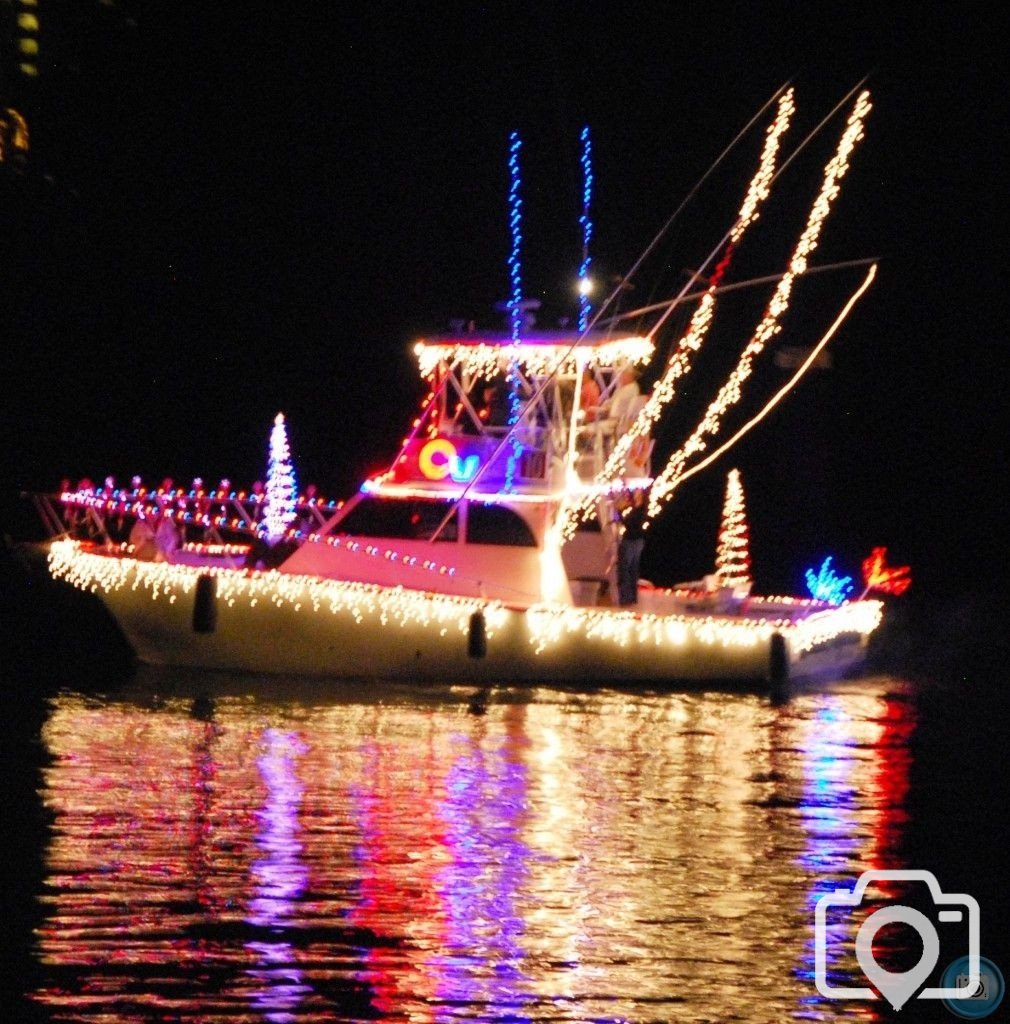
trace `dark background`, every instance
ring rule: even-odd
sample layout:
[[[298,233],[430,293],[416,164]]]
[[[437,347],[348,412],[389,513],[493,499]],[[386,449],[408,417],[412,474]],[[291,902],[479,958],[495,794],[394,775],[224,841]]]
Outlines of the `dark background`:
[[[590,124],[596,159],[594,269],[600,276],[623,274],[729,141],[787,78],[796,83],[798,111],[787,152],[866,74],[875,106],[814,262],[881,256],[879,279],[832,344],[833,369],[816,373],[731,454],[681,489],[646,550],[645,572],[665,583],[711,570],[726,470],[737,464],[744,475],[758,590],[800,589],[803,569],[830,553],[851,574],[873,545],[887,544],[893,562],[911,563],[920,593],[994,588],[1005,572],[1002,406],[1005,398],[1005,58],[983,11],[889,13],[884,5],[527,5],[313,4],[237,5],[39,0],[40,72],[30,83],[11,73],[11,41],[4,38],[4,103],[25,111],[33,134],[28,166],[0,165],[3,271],[0,275],[0,526],[16,538],[34,529],[17,491],[55,487],[62,477],[231,480],[241,486],[263,476],[271,418],[285,411],[299,480],[339,498],[391,458],[422,393],[409,343],[459,317],[494,327],[507,288],[507,134],[522,132],[525,293],[543,298],[542,324],[576,311],[572,286],[580,256],[578,130]],[[760,128],[738,146],[663,241],[624,300],[625,306],[672,295],[730,226],[760,149]],[[735,280],[782,270],[844,123],[837,116],[783,178],[731,270]],[[688,432],[759,318],[772,286],[723,300],[711,338],[658,445],[660,454]],[[854,269],[799,281],[778,345],[813,345],[863,275]],[[756,410],[786,377],[765,352],[734,425]],[[686,313],[659,342],[669,346]]]

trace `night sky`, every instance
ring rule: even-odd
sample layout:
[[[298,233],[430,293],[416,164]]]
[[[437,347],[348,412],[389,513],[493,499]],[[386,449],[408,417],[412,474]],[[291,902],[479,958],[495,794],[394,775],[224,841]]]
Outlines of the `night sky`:
[[[805,566],[831,553],[851,572],[874,544],[886,544],[928,592],[994,583],[1007,561],[1000,415],[1005,397],[1005,59],[994,31],[974,13],[879,13],[885,5],[630,5],[495,5],[343,4],[253,5],[238,19],[239,5],[173,3],[76,5],[40,0],[42,74],[29,95],[8,74],[6,103],[26,107],[32,127],[32,159],[24,175],[0,167],[4,261],[0,307],[2,528],[17,535],[26,527],[15,496],[20,487],[54,488],[62,476],[229,479],[244,486],[263,474],[271,418],[285,411],[300,481],[338,498],[393,456],[422,391],[408,343],[461,317],[495,327],[507,288],[507,137],[512,128],[523,134],[525,293],[543,299],[542,324],[576,312],[572,284],[580,256],[578,130],[590,124],[596,156],[594,268],[601,276],[623,274],[725,146],[786,79],[796,84],[798,112],[787,152],[866,74],[875,107],[814,262],[881,256],[879,279],[832,344],[833,369],[817,373],[738,449],[679,491],[646,554],[646,571],[665,583],[710,570],[726,470],[737,464],[744,476],[758,589],[797,588]],[[635,280],[625,306],[670,296],[729,228],[760,149],[759,130],[734,149]],[[844,122],[837,116],[782,179],[733,267],[734,280],[782,270]],[[711,340],[658,447],[661,452],[688,431],[760,316],[771,285],[724,301]],[[799,282],[779,344],[814,344],[862,276],[857,269]],[[766,352],[737,424],[785,379]]]

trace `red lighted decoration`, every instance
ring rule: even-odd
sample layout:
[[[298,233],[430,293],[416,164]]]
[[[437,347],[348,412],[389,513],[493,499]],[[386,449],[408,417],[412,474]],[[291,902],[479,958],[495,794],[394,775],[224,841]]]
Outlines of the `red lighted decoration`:
[[[895,595],[902,595],[911,584],[910,566],[890,567],[886,565],[887,547],[875,547],[868,558],[864,560],[862,567],[866,592],[874,590]]]

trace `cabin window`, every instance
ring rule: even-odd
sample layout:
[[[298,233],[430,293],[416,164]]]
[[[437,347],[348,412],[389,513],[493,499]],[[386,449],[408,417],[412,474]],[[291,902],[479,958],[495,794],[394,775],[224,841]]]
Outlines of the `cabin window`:
[[[419,540],[430,540],[438,527],[452,508],[452,502],[446,501],[415,499],[395,499],[376,497],[362,499],[335,528],[336,533],[357,536],[367,536]],[[458,516],[456,511],[436,539],[441,542],[455,542],[458,537]]]
[[[470,503],[467,514],[467,543],[478,544],[529,547],[536,547],[536,541],[530,529],[523,519],[513,511],[502,506]]]

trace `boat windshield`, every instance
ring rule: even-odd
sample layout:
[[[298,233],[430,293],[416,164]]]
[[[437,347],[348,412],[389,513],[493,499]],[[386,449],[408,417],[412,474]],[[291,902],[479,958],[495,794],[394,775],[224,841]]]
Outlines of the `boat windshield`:
[[[498,505],[485,505],[472,502],[468,505],[466,535],[467,543],[525,547],[535,547],[537,543],[527,523],[511,509]]]
[[[420,540],[431,540],[437,529],[454,504],[450,501],[434,499],[390,499],[379,497],[366,497],[359,502],[337,526],[336,532],[348,535]],[[452,517],[435,539],[439,542],[455,542],[458,538],[458,511]]]
[[[432,539],[436,530],[452,509],[453,515],[435,539],[440,542],[456,542],[459,538],[459,512],[453,501],[434,498],[391,498],[372,496],[361,499],[335,527],[335,533],[353,536],[390,538],[427,541]],[[499,505],[468,501],[466,517],[466,543],[518,547],[536,547],[536,539],[528,524],[513,510]]]

